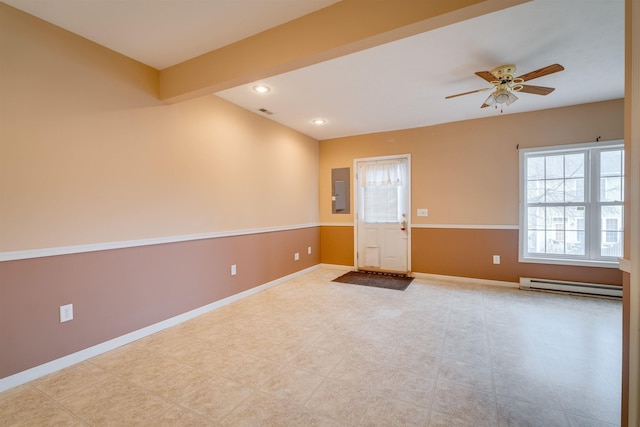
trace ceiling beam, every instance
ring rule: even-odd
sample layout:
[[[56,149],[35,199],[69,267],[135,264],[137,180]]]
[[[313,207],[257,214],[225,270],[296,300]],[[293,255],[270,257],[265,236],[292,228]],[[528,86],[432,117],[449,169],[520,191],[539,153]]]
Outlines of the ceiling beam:
[[[437,1],[415,0],[343,0],[335,4],[219,49],[207,53],[160,71],[159,80],[159,97],[166,102],[173,103],[209,94],[349,54],[474,17],[526,2],[531,0],[455,0]]]

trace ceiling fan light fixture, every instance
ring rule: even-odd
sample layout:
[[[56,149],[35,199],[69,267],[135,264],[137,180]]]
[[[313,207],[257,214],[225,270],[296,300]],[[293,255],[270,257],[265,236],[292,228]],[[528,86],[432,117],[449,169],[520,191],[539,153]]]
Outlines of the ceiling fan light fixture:
[[[500,104],[505,104],[503,103],[509,104],[514,101],[510,101],[510,95],[512,95],[510,92],[504,89],[500,89],[502,90],[498,90],[493,94],[495,102],[495,103]]]
[[[483,105],[492,106],[495,104],[496,104],[495,93],[491,93],[486,100],[485,100]]]
[[[499,89],[494,92],[486,99],[484,103],[488,106],[504,104],[509,105],[519,99],[510,91],[505,89]]]

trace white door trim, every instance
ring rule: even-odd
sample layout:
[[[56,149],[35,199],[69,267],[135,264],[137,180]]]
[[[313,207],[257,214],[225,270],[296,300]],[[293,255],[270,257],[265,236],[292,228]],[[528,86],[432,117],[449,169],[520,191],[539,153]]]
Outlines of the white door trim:
[[[354,159],[353,165],[354,177],[353,184],[354,186],[352,190],[354,211],[353,219],[354,237],[354,269],[358,270],[358,187],[359,183],[358,170],[358,163],[362,162],[379,161],[395,159],[407,159],[407,181],[408,179],[407,190],[408,194],[407,201],[407,223],[406,227],[407,231],[407,272],[411,273],[412,269],[411,258],[411,222],[412,216],[411,201],[412,197],[411,176],[411,154],[401,154],[399,155],[394,155],[374,157],[358,158]]]

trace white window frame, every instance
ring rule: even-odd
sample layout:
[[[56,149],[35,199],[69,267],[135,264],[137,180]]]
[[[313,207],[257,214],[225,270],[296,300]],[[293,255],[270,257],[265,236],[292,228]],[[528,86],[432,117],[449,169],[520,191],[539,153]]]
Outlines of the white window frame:
[[[599,257],[599,247],[602,236],[602,228],[600,222],[600,208],[608,202],[599,202],[600,180],[599,155],[593,155],[600,152],[619,148],[624,150],[624,142],[620,140],[594,142],[593,143],[538,147],[519,150],[519,189],[520,193],[519,214],[519,262],[570,265],[595,266],[617,268],[619,264],[618,257]],[[527,180],[526,159],[533,155],[552,154],[567,154],[573,152],[586,152],[585,168],[585,198],[584,203],[578,203],[585,206],[585,256],[576,256],[564,254],[528,254],[528,209],[530,205],[527,201]],[[565,203],[560,205],[570,205]]]

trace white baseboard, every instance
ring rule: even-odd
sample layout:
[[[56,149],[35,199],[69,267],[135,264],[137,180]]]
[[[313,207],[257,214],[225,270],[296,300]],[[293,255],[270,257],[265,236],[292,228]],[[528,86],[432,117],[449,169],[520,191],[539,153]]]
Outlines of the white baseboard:
[[[179,324],[219,308],[270,288],[296,277],[303,275],[320,268],[320,265],[316,265],[234,295],[143,328],[60,358],[29,369],[4,378],[0,379],[0,392],[7,390],[89,359],[96,356]]]
[[[460,283],[473,284],[477,284],[491,286],[496,286],[512,288],[519,289],[519,282],[514,282],[500,281],[484,279],[471,278],[455,276],[440,275],[427,273],[417,273],[413,272],[412,276],[419,279],[434,280],[446,280],[455,281]]]

